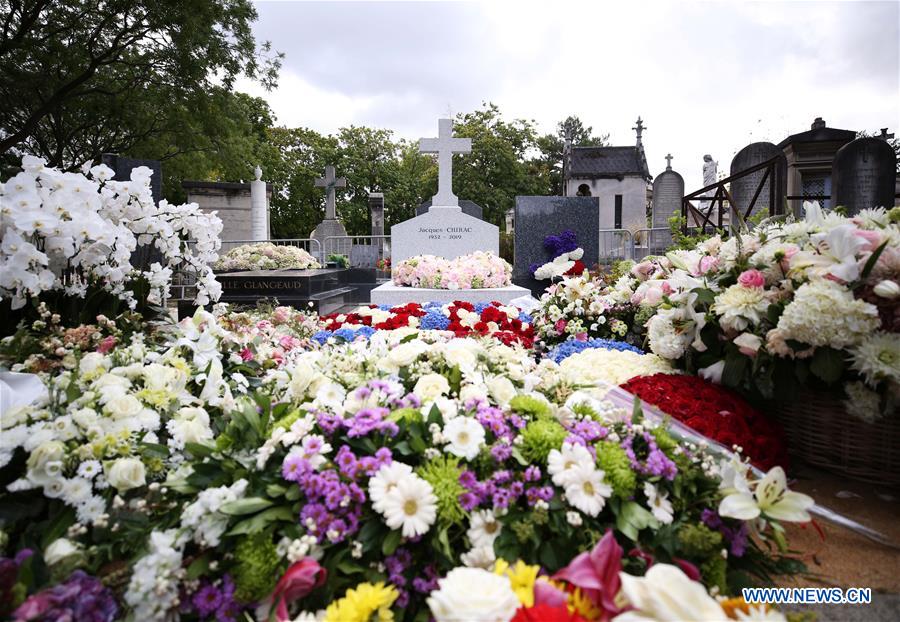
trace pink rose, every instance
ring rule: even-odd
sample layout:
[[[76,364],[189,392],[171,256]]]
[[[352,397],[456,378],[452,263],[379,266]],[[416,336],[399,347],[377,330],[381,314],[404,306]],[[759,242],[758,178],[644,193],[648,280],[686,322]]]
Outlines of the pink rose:
[[[279,622],[283,622],[291,619],[288,610],[288,605],[297,600],[304,597],[317,588],[324,584],[328,572],[319,565],[317,561],[309,557],[305,557],[301,560],[292,564],[278,582],[272,595],[272,601],[276,608],[276,618]]]
[[[102,354],[106,354],[114,348],[116,344],[116,338],[113,336],[107,336],[98,344],[97,351]]]
[[[562,319],[561,319],[556,322],[554,326],[558,334],[560,334],[564,333],[567,324],[566,320]]]
[[[750,269],[741,273],[738,279],[738,283],[742,286],[748,288],[761,288],[765,286],[765,277],[763,273],[758,270]]]
[[[719,259],[716,257],[709,256],[705,256],[700,259],[699,268],[700,274],[705,274],[713,270],[718,267],[719,263]]]

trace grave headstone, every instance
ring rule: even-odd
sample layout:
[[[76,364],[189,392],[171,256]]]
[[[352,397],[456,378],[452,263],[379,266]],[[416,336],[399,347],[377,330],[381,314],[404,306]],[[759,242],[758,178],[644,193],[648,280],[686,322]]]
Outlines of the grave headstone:
[[[326,188],[326,209],[325,218],[309,236],[318,241],[323,262],[331,254],[349,254],[350,240],[344,238],[348,235],[343,225],[336,217],[336,207],[335,192],[336,188],[346,188],[346,178],[336,178],[334,166],[328,165],[325,169],[324,177],[315,179],[315,186]],[[328,238],[338,238],[329,241]]]
[[[463,213],[479,219],[483,219],[483,208],[474,202],[469,200],[461,199],[458,202]],[[432,200],[430,199],[423,203],[416,208],[416,215],[419,216],[428,212],[432,205]]]
[[[162,199],[161,188],[161,162],[157,160],[142,159],[138,159],[120,156],[115,154],[102,154],[100,161],[114,171],[114,179],[117,181],[126,181],[130,180],[131,170],[138,167],[145,166],[152,170],[151,181],[151,190],[154,202],[157,203]]]
[[[732,160],[729,173],[732,176],[776,157],[778,158],[774,180],[769,175],[758,195],[752,213],[757,213],[762,210],[768,210],[769,214],[782,213],[786,187],[787,162],[782,149],[769,142],[756,142],[746,146],[737,153]],[[736,207],[743,217],[757,192],[760,182],[767,171],[763,169],[731,182],[730,191]],[[771,190],[774,184],[775,205],[771,205]]]
[[[880,138],[866,137],[855,139],[837,151],[832,165],[833,205],[845,207],[848,215],[854,215],[863,209],[879,207],[892,208],[895,202],[896,172],[896,154],[888,142]]]
[[[369,193],[368,206],[369,204],[371,227],[371,236],[378,236],[384,235],[384,193]]]
[[[184,181],[181,186],[186,192],[188,202],[197,203],[203,212],[217,212],[223,223],[223,229],[219,236],[223,242],[236,241],[253,241],[270,238],[268,227],[268,210],[263,206],[265,222],[260,219],[257,211],[257,229],[254,233],[253,184],[229,182]],[[264,191],[264,202],[257,198],[257,210],[261,209],[259,204],[267,205],[272,191],[272,185],[259,180],[256,192]]]
[[[599,197],[569,197],[517,196],[515,210],[514,258],[513,283],[529,289],[538,298],[550,281],[539,281],[533,278],[530,268],[533,264],[543,264],[551,259],[544,245],[544,239],[549,235],[557,235],[569,229],[576,233],[579,246],[584,249],[583,262],[590,268],[599,260]]]
[[[250,184],[251,222],[251,239],[261,241],[270,239],[270,232],[267,194],[266,183],[261,180],[262,171],[260,167],[256,166],[254,172],[255,178]]]
[[[672,155],[666,155],[667,166],[665,171],[656,177],[653,183],[652,213],[651,228],[669,228],[669,219],[681,211],[684,194],[684,180],[682,176],[671,168]]]

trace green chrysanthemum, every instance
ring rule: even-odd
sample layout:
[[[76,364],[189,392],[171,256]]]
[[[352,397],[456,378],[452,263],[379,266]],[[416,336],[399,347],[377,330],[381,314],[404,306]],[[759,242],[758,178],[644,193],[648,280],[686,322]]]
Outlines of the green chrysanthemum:
[[[521,453],[526,460],[533,464],[545,464],[551,450],[560,448],[567,435],[565,428],[555,420],[543,418],[528,423],[522,432],[523,442],[521,446]]]
[[[619,444],[609,441],[602,441],[596,444],[597,462],[598,467],[605,472],[604,479],[612,485],[615,496],[626,499],[634,495],[637,484],[637,479],[625,450]]]
[[[721,533],[714,531],[702,524],[683,524],[677,534],[680,549],[685,556],[691,558],[705,558],[718,555],[722,545],[722,537]]]
[[[709,587],[717,586],[722,594],[727,592],[727,562],[722,556],[717,554],[711,557],[700,566],[700,570],[703,582]]]
[[[417,474],[430,484],[438,501],[437,506],[439,519],[445,524],[461,524],[466,515],[459,501],[459,496],[466,492],[465,488],[458,482],[463,471],[459,466],[458,458],[442,454],[417,469]]]
[[[533,396],[525,395],[517,395],[510,400],[509,405],[510,409],[518,414],[530,416],[534,419],[547,416],[551,414],[551,410],[547,403]]]
[[[391,412],[389,416],[389,420],[396,422],[404,420],[410,422],[418,422],[423,420],[422,414],[419,409],[411,408],[401,408]]]
[[[233,575],[236,587],[235,594],[238,600],[245,602],[252,602],[260,600],[272,592],[280,575],[279,568],[281,562],[271,537],[268,533],[259,533],[248,537],[240,542],[235,549],[235,558],[237,563],[233,571]]]

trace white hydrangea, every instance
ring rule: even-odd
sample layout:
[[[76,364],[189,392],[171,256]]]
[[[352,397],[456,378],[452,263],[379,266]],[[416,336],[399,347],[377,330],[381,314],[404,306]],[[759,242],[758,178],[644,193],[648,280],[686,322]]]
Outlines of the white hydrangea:
[[[220,508],[228,502],[235,501],[243,497],[248,485],[247,479],[239,479],[233,485],[203,490],[198,495],[196,501],[186,506],[182,513],[181,520],[181,526],[193,534],[193,538],[198,544],[211,547],[218,546],[220,539],[227,527],[229,517],[219,512]]]
[[[819,279],[804,284],[797,289],[793,301],[785,309],[779,320],[777,327],[785,339],[792,339],[813,346],[829,346],[836,349],[842,349],[857,344],[865,337],[876,330],[880,323],[876,307],[862,300],[854,299],[852,292],[844,286],[826,279]]]
[[[171,619],[175,609],[179,603],[179,592],[180,580],[184,574],[182,566],[182,544],[177,540],[175,529],[163,532],[155,531],[151,533],[149,541],[149,552],[135,563],[130,581],[124,597],[125,602],[132,607],[135,620],[160,621]]]

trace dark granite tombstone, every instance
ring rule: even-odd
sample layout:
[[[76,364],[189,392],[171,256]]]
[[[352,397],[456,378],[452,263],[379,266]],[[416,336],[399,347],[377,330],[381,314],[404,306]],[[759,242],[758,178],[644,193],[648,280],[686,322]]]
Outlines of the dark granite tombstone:
[[[652,216],[651,227],[656,228],[669,228],[669,218],[681,212],[684,193],[684,178],[668,166],[665,171],[656,177],[653,183]]]
[[[730,176],[735,175],[778,156],[774,180],[769,176],[759,193],[751,213],[755,214],[762,210],[768,210],[769,214],[783,213],[784,204],[787,163],[783,151],[771,142],[756,142],[746,146],[737,153],[732,160],[730,168]],[[742,216],[746,213],[753,198],[766,171],[763,169],[731,182],[730,191],[733,199]],[[770,205],[772,201],[771,194],[773,182],[775,191],[774,205]]]
[[[114,171],[114,179],[117,181],[130,181],[132,169],[143,166],[150,168],[153,172],[151,178],[151,190],[154,202],[158,204],[162,197],[161,192],[161,162],[156,160],[137,159],[125,157],[114,154],[102,154],[100,161]]]
[[[483,220],[483,208],[472,201],[463,199],[459,199],[459,206],[464,214]],[[432,200],[431,199],[421,204],[416,210],[416,215],[420,216],[428,212],[432,204]]]
[[[557,235],[569,229],[576,233],[579,246],[584,249],[583,261],[589,268],[598,262],[599,254],[599,197],[565,197],[517,196],[515,210],[514,254],[513,283],[528,288],[538,297],[548,285],[550,281],[538,281],[533,278],[530,268],[531,264],[543,264],[551,259],[544,246],[544,239],[550,235]]]
[[[833,205],[844,207],[849,215],[853,215],[864,209],[879,207],[892,208],[895,202],[896,166],[896,156],[894,150],[887,141],[877,138],[866,137],[855,139],[838,150],[832,163]]]
[[[244,306],[255,306],[259,300],[277,299],[280,304],[290,305],[303,310],[311,308],[321,314],[325,314],[333,312],[352,300],[353,287],[349,285],[349,269],[312,269],[310,270],[257,270],[219,273],[215,276],[222,286],[222,295],[219,301]]]

